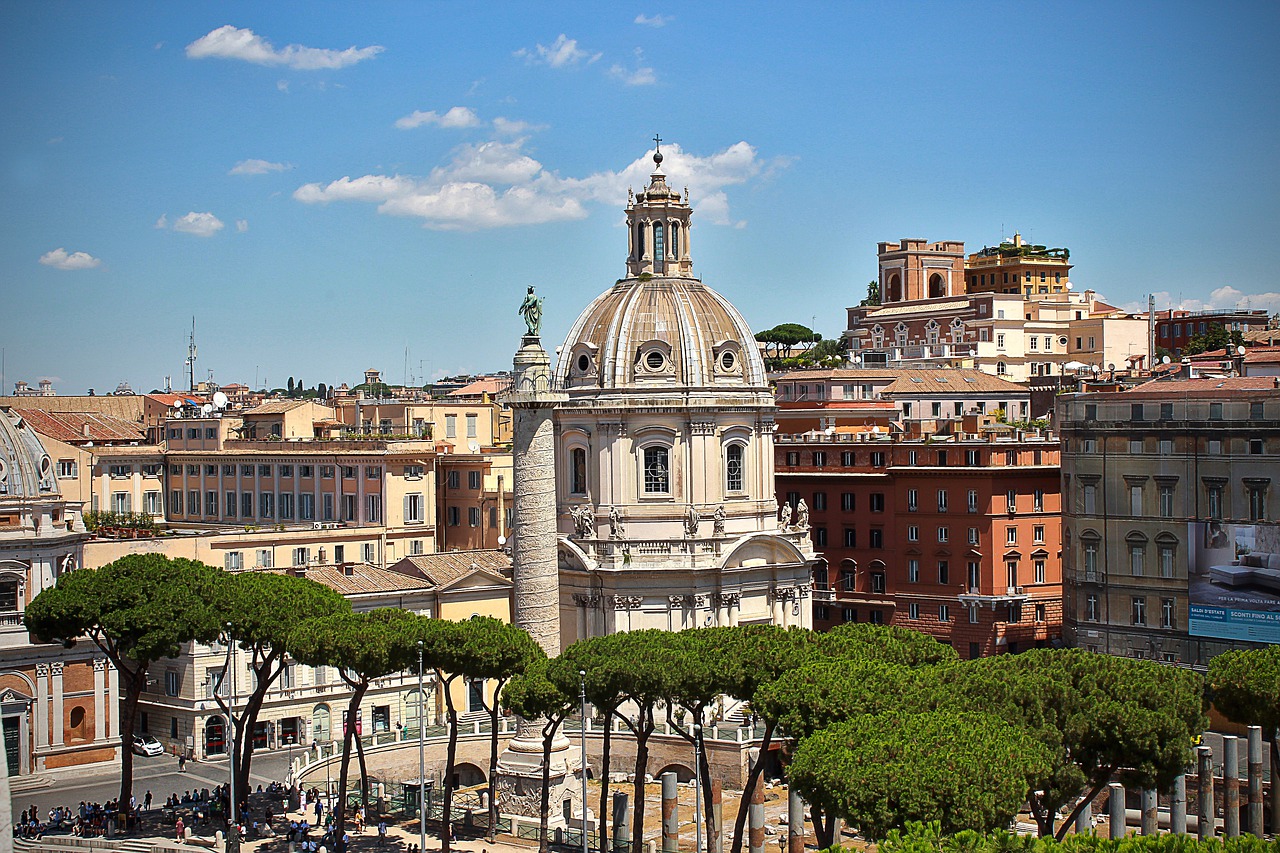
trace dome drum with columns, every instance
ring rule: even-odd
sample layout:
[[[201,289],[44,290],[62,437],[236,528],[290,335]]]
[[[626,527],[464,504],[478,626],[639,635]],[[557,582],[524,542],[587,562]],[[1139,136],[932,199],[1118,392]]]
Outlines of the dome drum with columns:
[[[779,526],[773,474],[774,400],[751,328],[732,303],[691,275],[688,196],[669,189],[657,153],[648,189],[632,194],[626,210],[629,239],[626,277],[592,301],[575,321],[560,351],[555,383],[568,397],[555,408],[556,504],[558,517],[562,647],[581,637],[649,627],[672,629],[753,622],[811,626],[810,587],[814,556],[806,527]]]

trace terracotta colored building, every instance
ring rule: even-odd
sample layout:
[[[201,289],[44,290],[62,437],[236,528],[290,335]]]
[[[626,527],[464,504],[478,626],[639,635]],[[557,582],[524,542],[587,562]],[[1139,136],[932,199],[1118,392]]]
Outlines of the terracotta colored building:
[[[818,629],[849,621],[893,624],[924,631],[954,646],[963,659],[1059,643],[1061,632],[1061,513],[1058,442],[1055,435],[998,437],[961,434],[939,442],[862,435],[776,437],[776,487],[779,499],[795,506],[803,499],[808,508],[813,546],[823,557],[814,576],[814,626]]]

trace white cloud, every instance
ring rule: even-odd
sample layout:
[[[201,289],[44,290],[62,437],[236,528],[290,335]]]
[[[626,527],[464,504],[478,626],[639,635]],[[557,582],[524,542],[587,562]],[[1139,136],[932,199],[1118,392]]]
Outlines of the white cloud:
[[[63,270],[79,270],[95,268],[101,264],[101,260],[83,252],[68,253],[65,249],[61,247],[43,254],[39,259],[39,263]]]
[[[546,125],[539,125],[519,120],[512,120],[502,117],[496,117],[492,122],[495,134],[502,136],[518,136],[526,133],[545,129]]]
[[[657,28],[661,28],[674,19],[674,16],[666,16],[658,14],[653,16],[647,16],[641,13],[634,20],[635,24]]]
[[[523,58],[531,64],[544,64],[554,68],[574,66],[585,60],[588,65],[602,58],[602,53],[592,53],[579,47],[576,39],[570,39],[562,32],[550,47],[538,43],[533,49],[523,48],[515,52],[515,56]]]
[[[51,145],[55,145],[60,144],[64,141],[64,137],[59,136],[57,137],[53,137],[48,140],[47,144]]]
[[[395,126],[401,129],[411,129],[427,124],[433,124],[448,129],[463,129],[479,126],[481,121],[474,111],[466,107],[456,106],[451,108],[442,115],[434,111],[416,111],[397,120]]]
[[[154,228],[163,230],[167,228],[168,224],[167,215],[163,214],[157,219]]]
[[[289,87],[290,85],[288,81],[282,79],[277,81],[276,87],[278,91],[287,94],[289,93]]]
[[[238,162],[227,174],[232,175],[257,175],[264,174],[292,169],[292,165],[287,163],[279,163],[258,159],[247,159]]]
[[[236,229],[238,233],[246,233],[249,229],[249,224],[247,220],[241,219],[235,221]]]
[[[1246,293],[1228,284],[1210,291],[1207,300],[1196,297],[1184,298],[1176,298],[1168,291],[1153,292],[1157,312],[1170,309],[1192,311],[1201,311],[1218,309],[1265,310],[1272,313],[1280,312],[1280,293],[1274,292]],[[1145,313],[1147,309],[1146,298],[1120,306],[1125,310],[1134,313]]]
[[[469,230],[524,225],[584,218],[593,203],[620,207],[629,187],[645,187],[654,168],[650,155],[642,156],[618,171],[601,171],[582,178],[567,178],[549,170],[523,150],[524,139],[505,143],[496,141],[458,146],[450,162],[434,169],[425,177],[372,175],[304,185],[295,190],[294,199],[307,204],[352,201],[376,204],[380,213],[421,218],[425,227],[436,229]],[[663,168],[672,187],[689,186],[692,201],[704,221],[741,227],[746,223],[731,219],[726,189],[786,166],[784,160],[762,160],[752,145],[742,141],[706,157],[689,154],[673,143],[665,146]]]
[[[208,58],[236,59],[262,65],[281,65],[300,70],[339,69],[373,57],[383,51],[383,47],[374,45],[362,48],[350,47],[344,50],[321,49],[292,44],[277,50],[269,41],[251,31],[224,24],[186,46],[186,55],[191,59]]]
[[[656,83],[656,75],[653,68],[643,66],[632,69],[625,68],[620,65],[616,64],[610,68],[610,75],[631,86],[648,85]]]
[[[178,232],[204,237],[213,236],[224,228],[225,224],[213,214],[208,212],[191,212],[173,221],[172,230]],[[161,227],[159,221],[156,227]]]

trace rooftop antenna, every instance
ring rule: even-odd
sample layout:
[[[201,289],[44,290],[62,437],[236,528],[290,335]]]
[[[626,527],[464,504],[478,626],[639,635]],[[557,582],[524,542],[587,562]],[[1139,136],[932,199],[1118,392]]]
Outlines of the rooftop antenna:
[[[191,332],[189,340],[188,355],[186,362],[189,374],[190,392],[194,394],[196,390],[195,373],[195,364],[197,357],[197,348],[195,342],[195,318],[193,315]]]

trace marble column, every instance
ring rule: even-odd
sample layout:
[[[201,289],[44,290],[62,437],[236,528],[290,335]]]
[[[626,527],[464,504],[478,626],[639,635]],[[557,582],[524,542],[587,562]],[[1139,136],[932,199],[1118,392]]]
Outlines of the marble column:
[[[1201,841],[1214,837],[1215,832],[1214,786],[1211,747],[1202,745],[1197,748],[1198,791],[1197,814],[1198,818],[1197,835]]]
[[[1158,800],[1157,791],[1152,788],[1145,788],[1140,791],[1141,834],[1153,836],[1158,835]]]
[[[804,853],[805,825],[805,812],[804,803],[798,792],[791,788],[788,795],[788,812],[787,847],[788,853]]]
[[[1075,833],[1080,834],[1091,833],[1093,829],[1092,816],[1092,807],[1091,803],[1087,803],[1078,813],[1075,820]]]
[[[678,784],[677,777],[674,771],[669,771],[661,775],[662,853],[678,853],[679,836],[678,793]]]
[[[1123,838],[1126,832],[1126,825],[1125,790],[1123,784],[1113,782],[1108,784],[1109,839],[1116,840]]]
[[[1170,804],[1170,822],[1171,832],[1178,834],[1187,834],[1187,802],[1186,779],[1185,774],[1180,774],[1175,779],[1173,792]]]
[[[567,399],[567,395],[553,390],[550,359],[536,336],[525,336],[514,360],[513,389],[505,398],[513,413],[513,501],[514,521],[512,527],[514,624],[528,633],[551,658],[559,655],[561,649],[554,422],[554,408]],[[518,731],[499,758],[496,783],[502,811],[527,816],[538,816],[542,783],[542,742],[540,721],[520,719]],[[566,737],[561,733],[556,736],[550,759],[550,810],[552,826],[564,825],[562,801],[576,798],[574,775],[582,771]]]
[[[764,831],[765,821],[764,805],[765,801],[765,792],[762,780],[758,780],[754,788],[749,809],[749,826],[748,845],[749,853],[764,853],[765,847],[765,835]]]
[[[1240,831],[1239,758],[1238,738],[1233,736],[1223,736],[1223,759],[1222,768],[1224,791],[1224,831],[1228,838],[1239,837]]]
[[[1263,781],[1262,776],[1264,755],[1261,726],[1249,726],[1247,732],[1248,790],[1248,832],[1261,839],[1263,832],[1264,816],[1263,807]]]

